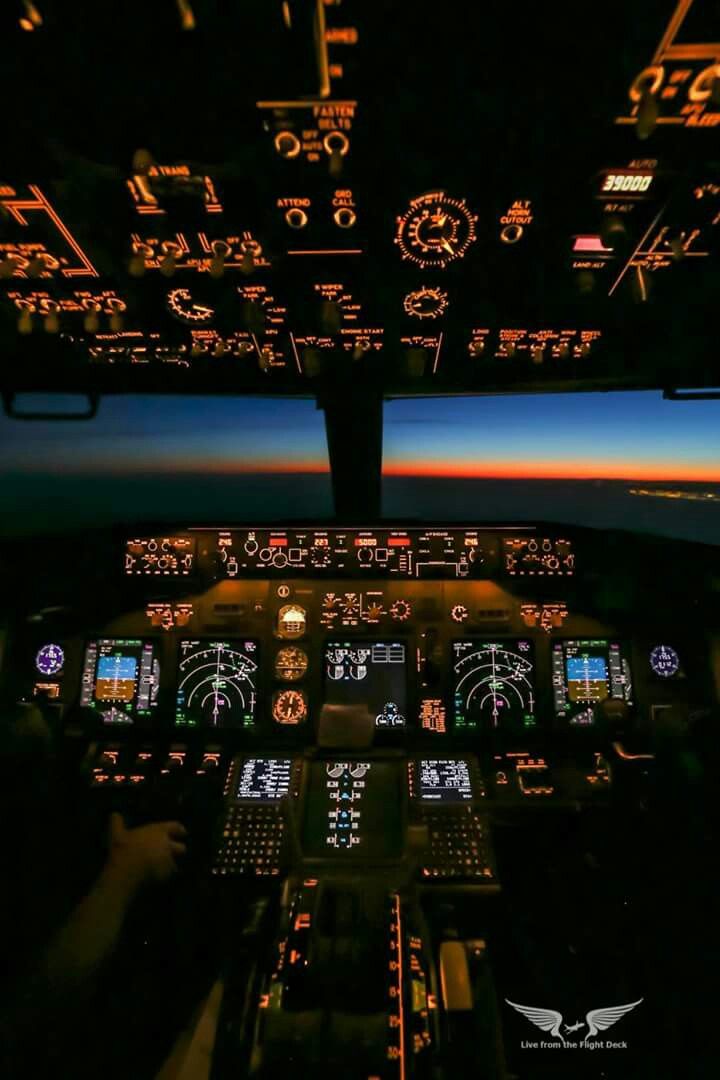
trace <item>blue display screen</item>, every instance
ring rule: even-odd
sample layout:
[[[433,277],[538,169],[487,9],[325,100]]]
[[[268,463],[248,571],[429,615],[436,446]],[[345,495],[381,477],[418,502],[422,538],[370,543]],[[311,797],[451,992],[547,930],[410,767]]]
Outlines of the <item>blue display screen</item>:
[[[567,675],[569,680],[580,681],[586,681],[605,680],[607,677],[607,665],[603,657],[596,656],[591,657],[571,657],[567,659]]]
[[[119,656],[103,657],[101,656],[98,661],[96,678],[100,679],[117,680],[135,680],[137,669],[137,661],[134,657],[126,656]]]

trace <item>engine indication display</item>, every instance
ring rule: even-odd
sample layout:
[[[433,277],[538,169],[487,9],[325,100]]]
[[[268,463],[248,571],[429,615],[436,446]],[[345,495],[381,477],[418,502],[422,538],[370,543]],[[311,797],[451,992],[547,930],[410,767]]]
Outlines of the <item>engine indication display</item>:
[[[190,727],[204,726],[220,728],[253,728],[255,721],[257,702],[257,661],[258,643],[254,641],[216,641],[182,640],[180,646],[175,722]]]
[[[577,728],[595,726],[595,706],[610,698],[632,704],[632,682],[630,666],[622,651],[620,643],[603,639],[585,639],[556,642],[553,647],[552,661],[555,710],[558,718]]]
[[[376,728],[402,728],[406,725],[407,684],[406,644],[400,642],[368,642],[364,641],[344,642],[326,642],[326,674],[325,697],[328,704],[365,706],[375,718]]]
[[[454,641],[453,646],[454,697],[454,726],[457,731],[520,731],[532,729],[536,724],[535,711],[534,664],[532,643],[526,640],[508,639],[498,641],[474,640]]]
[[[84,707],[96,709],[105,724],[132,724],[136,719],[149,716],[157,704],[160,670],[158,661],[154,656],[153,642],[134,639],[101,639],[88,642],[85,653],[81,686],[80,704]]]

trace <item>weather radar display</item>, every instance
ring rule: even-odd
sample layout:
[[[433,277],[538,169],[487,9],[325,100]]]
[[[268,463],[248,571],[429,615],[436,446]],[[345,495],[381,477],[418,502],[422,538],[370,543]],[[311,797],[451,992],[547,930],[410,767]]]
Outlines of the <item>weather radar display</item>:
[[[258,666],[256,641],[219,641],[185,640],[180,642],[180,653],[176,708],[176,724],[222,728],[248,728],[254,726],[257,702],[256,678]]]
[[[526,640],[509,639],[492,642],[477,639],[454,642],[453,647],[454,700],[454,724],[457,731],[526,730],[535,726],[534,662],[532,644]]]

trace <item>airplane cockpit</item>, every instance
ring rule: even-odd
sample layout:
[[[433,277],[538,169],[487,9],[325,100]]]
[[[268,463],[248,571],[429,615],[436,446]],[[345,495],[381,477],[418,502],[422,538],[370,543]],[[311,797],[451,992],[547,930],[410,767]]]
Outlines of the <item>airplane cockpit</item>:
[[[83,0],[7,0],[0,15],[7,100],[0,122],[0,797],[3,843],[0,1071],[3,1075],[152,1080],[490,1080],[704,1078],[716,1073],[713,1030],[718,882],[713,814],[720,712],[720,399],[715,318],[720,230],[720,8],[710,0],[674,0],[643,7],[611,0],[590,10],[346,0],[162,0],[98,6]]]

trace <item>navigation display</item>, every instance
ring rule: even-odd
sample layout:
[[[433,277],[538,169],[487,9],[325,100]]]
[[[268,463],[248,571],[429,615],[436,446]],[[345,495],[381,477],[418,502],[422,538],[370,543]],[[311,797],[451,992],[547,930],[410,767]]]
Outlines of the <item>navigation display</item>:
[[[420,759],[415,766],[415,794],[420,801],[453,804],[472,801],[473,797],[472,785],[468,761],[461,759]]]
[[[392,858],[400,855],[402,847],[402,826],[400,774],[396,763],[377,761],[370,762],[350,761],[315,761],[310,767],[302,841],[303,853],[310,858],[355,856],[369,858]]]
[[[131,724],[138,718],[149,716],[156,706],[159,687],[159,661],[155,658],[153,642],[136,639],[100,639],[87,642],[83,667],[80,702],[81,706],[96,709],[105,724]]]
[[[552,657],[554,703],[557,717],[565,721],[572,727],[592,727],[596,721],[595,706],[610,698],[632,704],[632,680],[630,666],[623,654],[620,643],[603,639],[580,639],[554,643]]]
[[[328,704],[349,705],[365,705],[374,717],[376,728],[402,728],[406,725],[407,705],[407,677],[406,646],[403,642],[380,641],[369,642],[356,640],[351,642],[328,641],[325,647],[325,699]]]
[[[454,727],[459,731],[521,731],[534,728],[536,722],[535,711],[534,660],[532,643],[528,640],[506,639],[495,641],[475,639],[453,642],[453,679]]]
[[[243,762],[236,779],[232,797],[238,800],[249,800],[257,802],[277,802],[289,793],[293,760],[286,758],[279,759],[271,758],[251,758]]]
[[[180,644],[175,720],[177,724],[191,727],[204,726],[219,728],[252,728],[255,722],[257,695],[258,643],[253,640],[212,641],[208,640],[182,640]]]

